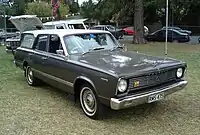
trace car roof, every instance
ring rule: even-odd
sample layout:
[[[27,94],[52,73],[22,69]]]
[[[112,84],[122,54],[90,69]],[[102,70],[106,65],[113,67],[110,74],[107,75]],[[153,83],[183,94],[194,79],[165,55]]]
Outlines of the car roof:
[[[53,29],[49,29],[45,30],[41,30],[27,31],[22,33],[32,34],[36,37],[37,35],[44,34],[55,34],[62,37],[66,35],[81,34],[97,33],[108,33],[110,32],[99,30],[93,30],[77,29],[55,29],[57,30]]]
[[[111,26],[109,25],[96,25],[94,26],[92,27],[102,27]]]
[[[88,19],[78,19],[74,20],[67,20],[53,21],[47,22],[42,25],[51,25],[64,24],[64,23],[67,24],[81,24]]]

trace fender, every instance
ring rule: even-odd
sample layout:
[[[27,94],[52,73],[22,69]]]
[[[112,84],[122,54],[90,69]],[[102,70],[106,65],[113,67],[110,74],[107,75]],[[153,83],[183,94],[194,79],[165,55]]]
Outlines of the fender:
[[[75,80],[73,84],[74,84],[73,87],[74,89],[74,86],[77,80],[80,79],[87,81],[90,85],[91,84],[94,89],[97,95],[98,93],[94,84],[91,79],[87,78],[89,77],[82,76],[78,76]]]

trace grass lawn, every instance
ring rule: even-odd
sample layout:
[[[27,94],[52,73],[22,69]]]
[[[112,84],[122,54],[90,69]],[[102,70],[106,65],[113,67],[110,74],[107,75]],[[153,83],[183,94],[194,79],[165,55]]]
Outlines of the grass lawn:
[[[66,94],[49,86],[35,87],[31,87],[27,85],[23,76],[23,73],[20,69],[16,68],[12,61],[13,57],[5,52],[5,47],[0,46],[0,135],[37,135],[54,134],[58,135],[83,134],[89,135],[90,134],[99,135],[104,134],[108,135],[115,134],[148,135],[200,135],[200,46],[196,45],[174,44],[169,44],[169,56],[188,62],[188,72],[186,78],[189,82],[187,88],[168,97],[164,100],[154,104],[147,104],[119,111],[111,111],[104,113],[107,115],[106,119],[98,121],[91,120],[84,115],[78,104],[66,99]],[[128,45],[128,49],[155,55],[163,56],[164,44],[152,43],[147,45]]]

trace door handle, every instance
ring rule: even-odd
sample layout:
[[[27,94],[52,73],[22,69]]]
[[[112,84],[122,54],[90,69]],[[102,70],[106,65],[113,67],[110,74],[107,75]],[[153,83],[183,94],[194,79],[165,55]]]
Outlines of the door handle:
[[[47,57],[41,57],[42,60],[47,60]]]

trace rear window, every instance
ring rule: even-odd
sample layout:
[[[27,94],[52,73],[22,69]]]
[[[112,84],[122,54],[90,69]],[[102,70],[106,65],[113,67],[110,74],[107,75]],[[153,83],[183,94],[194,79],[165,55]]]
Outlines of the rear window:
[[[84,25],[82,24],[68,24],[69,29],[85,29]]]
[[[44,25],[45,29],[55,29],[55,25]]]
[[[28,48],[32,48],[35,38],[34,35],[30,34],[23,34],[22,37],[21,43],[21,47]]]

